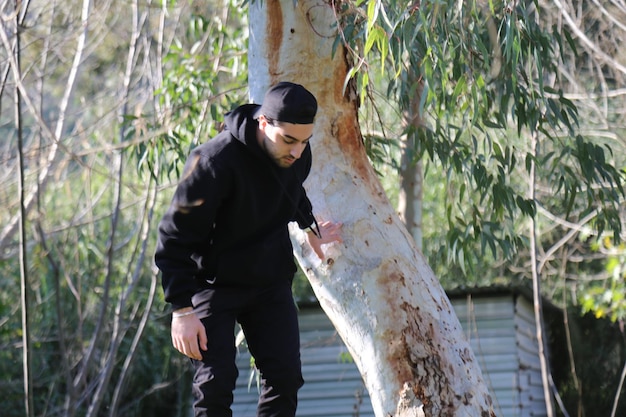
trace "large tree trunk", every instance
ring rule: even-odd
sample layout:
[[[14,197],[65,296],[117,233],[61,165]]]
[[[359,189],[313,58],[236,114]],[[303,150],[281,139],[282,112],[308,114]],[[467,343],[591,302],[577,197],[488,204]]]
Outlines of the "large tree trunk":
[[[311,90],[318,99],[320,108],[312,141],[314,160],[313,170],[306,187],[318,218],[343,222],[344,244],[327,247],[328,259],[323,263],[303,244],[303,234],[294,229],[292,233],[299,261],[308,276],[319,301],[348,347],[365,381],[376,416],[494,416],[488,391],[482,379],[479,367],[446,295],[389,202],[365,154],[357,117],[358,99],[351,85],[343,89],[349,66],[344,49],[338,48],[333,58],[334,16],[332,8],[320,0],[265,0],[253,2],[250,9],[251,29],[249,51],[249,81],[253,101],[261,102],[265,88],[280,80],[299,82]]]

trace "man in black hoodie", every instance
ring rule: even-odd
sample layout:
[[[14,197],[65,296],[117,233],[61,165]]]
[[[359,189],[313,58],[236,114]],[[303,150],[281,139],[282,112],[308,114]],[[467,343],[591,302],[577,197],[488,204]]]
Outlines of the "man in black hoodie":
[[[298,389],[302,386],[298,321],[290,286],[296,269],[287,223],[295,221],[306,233],[309,244],[318,256],[323,259],[322,244],[341,240],[340,224],[328,222],[317,223],[303,186],[311,167],[310,141],[318,106],[315,97],[301,85],[282,81],[269,89],[261,106],[247,103],[226,114],[224,131],[211,140],[195,148],[190,155],[170,206],[159,225],[159,236],[155,259],[161,272],[165,300],[172,305],[172,341],[175,348],[192,359],[195,371],[193,385],[195,417],[232,417],[231,405],[238,371],[235,364],[235,322],[240,323],[260,374],[262,385],[257,411],[257,417],[289,417],[295,415]]]

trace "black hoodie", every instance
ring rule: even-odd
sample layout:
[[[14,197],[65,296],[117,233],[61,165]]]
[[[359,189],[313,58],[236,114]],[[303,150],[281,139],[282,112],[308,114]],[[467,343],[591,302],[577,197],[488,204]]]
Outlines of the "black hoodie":
[[[194,149],[190,155],[170,206],[160,223],[155,261],[162,273],[162,284],[166,301],[175,309],[190,306],[193,294],[209,285],[222,286],[263,286],[282,280],[291,280],[296,270],[287,224],[295,220],[303,230],[314,222],[311,205],[302,185],[311,169],[311,150],[308,144],[300,157],[290,168],[279,168],[259,145],[256,136],[258,122],[253,117],[259,105],[245,104],[225,116],[225,129],[219,135]]]

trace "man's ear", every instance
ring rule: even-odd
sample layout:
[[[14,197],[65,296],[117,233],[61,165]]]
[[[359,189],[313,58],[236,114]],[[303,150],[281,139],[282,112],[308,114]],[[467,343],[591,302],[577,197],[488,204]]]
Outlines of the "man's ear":
[[[267,119],[262,115],[261,114],[258,118],[259,128],[260,130],[265,131],[265,129],[268,123]]]

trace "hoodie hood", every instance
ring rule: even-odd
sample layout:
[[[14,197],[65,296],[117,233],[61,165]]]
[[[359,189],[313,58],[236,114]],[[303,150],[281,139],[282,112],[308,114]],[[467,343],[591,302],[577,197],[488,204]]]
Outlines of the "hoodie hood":
[[[260,105],[254,104],[244,104],[229,112],[224,116],[225,129],[228,130],[235,139],[245,144],[248,144],[246,139],[251,140],[256,139],[256,131],[258,127],[258,121],[254,118],[255,114],[260,107]]]

